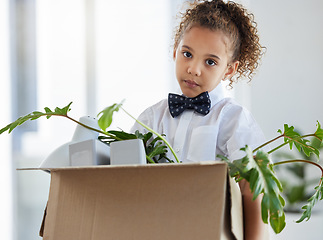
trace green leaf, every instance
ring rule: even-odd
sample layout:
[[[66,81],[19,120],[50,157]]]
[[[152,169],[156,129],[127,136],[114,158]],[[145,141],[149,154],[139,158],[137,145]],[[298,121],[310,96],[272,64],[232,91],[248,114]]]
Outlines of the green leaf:
[[[145,146],[146,144],[146,153],[148,157],[152,159],[156,162],[158,163],[159,161],[163,159],[168,161],[169,162],[174,162],[174,161],[167,158],[166,154],[168,151],[167,152],[167,147],[160,137],[156,137],[151,140],[151,139],[153,135],[151,132],[148,132],[148,133],[144,135],[144,137],[146,141]]]
[[[161,139],[157,136],[156,138],[152,139],[153,134],[150,131],[145,134],[140,133],[138,130],[133,134],[122,131],[117,131],[111,130],[105,133],[109,134],[110,135],[100,136],[99,135],[99,139],[104,142],[108,144],[117,141],[135,139],[139,139],[143,140],[147,158],[149,164],[150,163],[157,163],[159,160],[164,159],[168,161],[169,162],[174,162],[174,161],[166,157],[167,149],[167,147]]]
[[[152,158],[165,153],[165,151],[167,148],[167,147],[165,144],[164,146],[162,142],[158,142],[152,149],[149,154],[146,154],[151,158]]]
[[[49,109],[51,108],[46,107],[44,108],[47,114],[48,113],[54,113]]]
[[[306,219],[307,222],[309,220],[311,216],[312,210],[314,206],[318,200],[322,200],[323,198],[323,177],[322,177],[320,182],[318,186],[315,187],[315,192],[308,201],[308,203],[301,208],[305,210],[299,220],[295,221],[298,223],[299,223]]]
[[[155,131],[151,128],[142,122],[135,118],[129,113],[124,109],[122,107],[122,109],[126,114],[132,118],[139,124],[145,128],[147,130],[151,132],[157,136],[166,144],[168,148],[171,152],[175,158],[176,162],[179,163],[181,162],[178,158],[174,150],[170,144],[162,135]],[[169,159],[166,156],[164,157],[167,159]]]
[[[122,102],[118,104],[114,104],[108,107],[107,107],[103,110],[96,116],[100,117],[98,121],[98,124],[100,128],[104,131],[111,125],[113,117],[114,112],[118,112],[121,107],[122,106],[124,101],[122,101]]]
[[[1,129],[0,130],[0,134],[1,134],[9,129],[11,124],[8,124],[7,126]]]
[[[62,109],[62,113],[63,111],[64,115],[67,115],[70,110],[72,109],[70,107],[72,103],[71,101],[68,105],[63,108]]]
[[[280,212],[275,212],[277,208],[278,205],[284,205],[284,203],[285,203],[283,199],[279,194],[279,201],[275,201],[278,200],[272,196],[269,195],[269,199],[270,198],[272,197],[271,201],[268,202],[271,203],[272,208],[270,208],[270,224],[275,233],[279,233],[284,229],[286,225],[285,218],[285,214],[283,210]]]
[[[239,150],[245,151],[247,155],[243,158],[236,160],[235,160],[232,162],[227,158],[221,155],[217,155],[217,157],[221,158],[223,160],[228,164],[229,168],[229,172],[230,176],[236,178],[236,180],[242,177],[246,179],[249,179],[250,171],[249,173],[250,167],[248,164],[249,162],[249,158],[253,158],[253,154],[250,148],[246,147],[247,148],[242,148]]]
[[[321,141],[322,143],[323,135],[323,129],[322,129],[320,124],[317,120],[317,129],[315,133],[315,136],[319,138]]]
[[[65,115],[63,116],[67,115],[68,111],[70,111],[70,106],[72,103],[71,101],[68,105],[62,108],[60,108],[56,107],[54,113],[58,115]]]
[[[43,116],[45,116],[48,118],[54,115],[67,116],[67,112],[70,111],[70,105],[73,103],[71,102],[65,107],[61,109],[56,107],[55,112],[53,112],[47,107],[43,108],[45,109],[45,112],[35,111],[24,116],[20,117],[15,121],[9,124],[5,127],[1,129],[0,130],[0,134],[7,131],[10,133],[18,126],[24,123],[29,120],[35,120]]]
[[[49,114],[54,113],[47,107],[44,108],[46,113]],[[46,118],[48,119],[52,116],[50,115],[46,116]]]
[[[112,130],[107,132],[115,136],[121,140],[124,140],[137,139],[137,136],[134,134],[129,133],[122,131],[114,131]]]
[[[293,144],[294,142],[292,141],[288,141],[290,140],[297,139],[301,136],[300,135],[298,132],[294,131],[294,127],[292,126],[290,127],[286,124],[284,124],[284,140],[285,142],[289,142],[290,149],[292,149]],[[295,146],[298,147],[298,145]]]
[[[231,177],[242,178],[249,182],[250,188],[253,193],[253,199],[255,199],[261,194],[263,194],[261,205],[262,209],[262,218],[263,222],[268,223],[268,218],[270,223],[273,230],[277,233],[281,232],[285,226],[285,216],[283,208],[285,204],[285,202],[281,195],[282,187],[280,182],[272,169],[268,154],[260,150],[256,153],[256,156],[253,156],[252,151],[247,145],[244,149],[240,149],[246,152],[246,156],[242,159],[234,160],[232,163],[228,162]],[[225,158],[221,158],[225,160]]]
[[[258,151],[255,158],[249,159],[251,164],[253,167],[251,171],[253,172],[252,175],[256,177],[250,179],[250,187],[254,195],[254,199],[261,193],[263,193],[262,206],[263,210],[262,213],[263,213],[262,217],[264,222],[268,222],[268,218],[269,216],[270,223],[275,233],[281,232],[285,226],[285,215],[283,209],[285,202],[280,193],[282,190],[282,186],[280,182],[272,169],[268,167],[270,165],[270,161],[267,153],[262,151]],[[264,214],[265,210],[268,213]]]
[[[152,138],[153,134],[154,133],[148,132],[142,136],[144,137],[142,138],[145,144],[147,144],[147,142],[150,141],[148,140]],[[139,132],[137,129],[136,133],[138,131]]]
[[[297,148],[299,152],[303,151],[306,156],[310,156],[311,153],[313,153],[319,157],[319,150],[314,146],[312,146],[310,141],[306,139],[297,132],[295,131],[293,126],[290,126],[290,127],[286,124],[284,124],[284,132],[283,134],[285,143],[289,143],[290,149],[292,149],[293,145]],[[320,128],[320,124],[318,122],[318,127],[316,131],[318,136],[318,137],[322,137],[323,130]],[[278,130],[278,132],[282,132],[281,130]]]

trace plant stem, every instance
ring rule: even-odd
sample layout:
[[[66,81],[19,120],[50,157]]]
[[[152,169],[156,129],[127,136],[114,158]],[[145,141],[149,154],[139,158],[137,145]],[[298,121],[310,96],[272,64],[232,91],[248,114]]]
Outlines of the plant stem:
[[[168,147],[172,153],[175,158],[177,163],[181,163],[180,162],[174,150],[165,138],[161,135],[149,127],[138,120],[129,113],[123,108],[121,106],[121,108],[126,114],[132,118],[138,123],[149,131],[153,133],[161,139]]]
[[[257,151],[267,145],[275,141],[284,136],[283,134],[275,138],[273,138],[273,139],[266,142],[255,149],[254,148],[253,153]]]
[[[155,161],[151,159],[147,154],[146,157],[149,162],[154,164],[155,162]]]
[[[116,140],[122,141],[120,140],[123,140],[115,136],[114,135],[107,132],[102,131],[95,128],[93,128],[76,120],[72,118],[67,115],[57,115],[59,116],[63,116],[80,125],[90,130],[95,131],[99,133],[103,134],[112,138]]]
[[[262,148],[267,145],[277,140],[282,137],[284,137],[289,139],[291,140],[287,141],[273,149],[269,151],[268,150],[268,154],[272,154],[271,153],[276,151],[277,150],[293,141],[297,141],[295,140],[300,139],[308,137],[318,137],[314,134],[310,134],[299,136],[293,139],[289,137],[284,134],[283,134],[279,136],[270,140],[253,150],[253,153],[257,151],[261,148]],[[310,146],[305,146],[308,147],[312,147]]]
[[[90,130],[106,135],[116,140],[122,141],[123,139],[117,137],[112,134],[89,126],[78,121],[73,118],[69,117],[68,115],[58,114],[46,114],[44,115],[51,116],[60,116],[65,117],[74,122]],[[163,140],[170,149],[174,155],[174,156],[176,159],[178,163],[179,161],[176,155],[170,145],[168,144],[167,140],[157,133],[151,129],[147,126],[140,122],[127,112],[122,108],[128,115],[134,119],[140,124],[147,129],[155,134]],[[146,155],[147,160],[151,163],[155,163],[155,161],[148,156]]]
[[[268,154],[272,154],[270,153],[274,152],[284,146],[290,142],[286,142],[284,143],[269,151],[268,150]]]
[[[272,154],[271,153],[286,145],[293,141],[297,142],[298,141],[295,140],[300,139],[307,137],[312,137],[310,136],[316,137],[315,134],[306,134],[308,135],[303,135],[293,139],[287,136],[283,135],[286,139],[287,138],[291,140],[287,141],[275,148],[270,151],[268,151],[268,154]],[[305,147],[312,148],[311,146],[308,146],[306,144]],[[298,143],[304,146],[304,144],[302,144],[298,142]]]
[[[293,163],[297,162],[308,163],[313,165],[317,167],[321,170],[321,178],[320,183],[321,183],[323,176],[323,167],[317,163],[313,162],[309,160],[299,159],[293,159],[295,160],[290,160],[282,161],[275,163],[271,164],[274,166],[280,165],[282,164]]]

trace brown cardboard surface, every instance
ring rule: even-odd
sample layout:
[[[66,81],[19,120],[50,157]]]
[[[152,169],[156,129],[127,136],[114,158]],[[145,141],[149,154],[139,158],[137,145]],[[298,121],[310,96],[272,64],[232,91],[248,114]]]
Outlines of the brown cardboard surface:
[[[61,240],[69,239],[88,240],[99,240],[103,239],[124,240],[132,239],[137,240],[166,239],[170,240],[211,239],[242,239],[242,221],[241,196],[236,184],[228,180],[227,165],[219,162],[208,162],[206,163],[184,164],[167,164],[124,166],[109,166],[74,168],[51,169],[51,183],[46,216],[44,224],[44,240],[50,240],[54,239]]]

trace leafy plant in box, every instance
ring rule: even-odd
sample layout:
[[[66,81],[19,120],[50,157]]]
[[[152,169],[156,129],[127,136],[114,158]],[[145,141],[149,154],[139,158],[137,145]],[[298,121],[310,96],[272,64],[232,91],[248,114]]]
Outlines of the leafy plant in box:
[[[283,209],[285,202],[281,194],[282,190],[282,186],[273,169],[275,166],[283,164],[300,162],[315,165],[321,170],[321,178],[318,185],[315,188],[314,194],[308,199],[308,203],[302,207],[303,213],[301,217],[297,222],[301,222],[306,219],[309,220],[313,208],[317,201],[323,199],[322,181],[323,173],[323,168],[318,164],[308,160],[298,159],[281,161],[276,163],[271,163],[268,156],[270,154],[288,144],[291,150],[295,145],[298,151],[302,151],[309,157],[312,153],[319,157],[319,151],[313,143],[314,142],[307,139],[311,137],[322,143],[323,131],[318,121],[317,125],[317,129],[314,134],[301,135],[294,131],[294,127],[289,127],[286,123],[284,126],[284,131],[278,130],[280,134],[279,136],[265,143],[252,151],[247,147],[243,149],[246,153],[245,157],[241,159],[232,161],[232,162],[223,157],[221,158],[228,163],[230,170],[230,175],[238,181],[242,179],[246,179],[250,183],[250,187],[254,195],[254,199],[261,194],[263,194],[262,201],[262,218],[265,223],[268,223],[268,219],[274,231],[277,233],[281,232],[285,226],[285,214]],[[276,141],[281,138],[283,138],[284,142],[266,153],[261,150],[261,148]]]
[[[315,191],[314,188],[318,177],[316,173],[312,173],[313,168],[311,164],[308,164],[300,162],[296,162],[291,164],[286,164],[277,166],[277,174],[283,186],[283,195],[286,201],[285,211],[292,212],[298,212],[301,210],[299,206],[305,202],[312,196]],[[278,152],[274,154],[273,158],[278,162],[283,159],[302,159],[311,161],[319,163],[315,155],[313,154],[307,156],[302,150],[298,152],[293,151],[289,152],[279,150]],[[320,151],[323,147],[322,142],[316,138],[313,138],[312,145]]]
[[[298,222],[310,219],[312,210],[316,202],[323,199],[323,169],[319,164],[309,160],[300,159],[288,160],[272,163],[269,157],[270,154],[287,145],[292,149],[294,147],[308,156],[313,155],[319,156],[319,150],[309,138],[314,138],[321,144],[323,136],[323,131],[318,121],[316,130],[313,134],[301,135],[295,131],[293,126],[284,125],[284,130],[278,130],[279,136],[265,143],[253,150],[246,146],[240,150],[245,151],[245,157],[236,160],[228,159],[223,156],[217,156],[227,162],[231,176],[237,181],[244,179],[249,183],[254,199],[262,194],[262,200],[261,204],[263,221],[270,224],[273,230],[277,233],[281,232],[285,226],[285,216],[284,209],[285,201],[281,195],[283,188],[281,183],[274,171],[274,167],[278,165],[299,162],[311,164],[316,166],[321,170],[322,175],[313,195],[309,198],[307,204],[302,207],[303,213]],[[106,108],[98,114],[99,118],[98,122],[101,130],[91,128],[68,116],[70,109],[71,103],[63,108],[57,108],[53,111],[46,107],[44,112],[35,111],[25,116],[19,118],[0,130],[0,134],[7,131],[10,133],[13,129],[29,120],[35,120],[44,116],[48,118],[55,116],[59,116],[67,118],[87,128],[100,133],[100,140],[109,144],[111,142],[129,139],[142,139],[144,143],[148,162],[151,163],[157,163],[164,159],[170,162],[180,162],[171,146],[163,136],[136,119],[122,108],[122,103],[113,105]],[[127,133],[123,131],[106,131],[112,121],[113,113],[118,111],[121,109],[132,118],[149,131],[144,134],[139,132],[131,133]],[[264,146],[276,142],[279,138],[285,141],[268,152],[261,150]],[[176,161],[166,158],[166,153],[169,148],[172,153]]]

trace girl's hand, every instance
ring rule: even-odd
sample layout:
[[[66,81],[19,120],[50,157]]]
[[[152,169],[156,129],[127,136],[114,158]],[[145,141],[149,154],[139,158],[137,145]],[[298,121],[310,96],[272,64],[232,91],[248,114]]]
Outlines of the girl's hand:
[[[261,214],[261,195],[253,201],[253,195],[250,189],[249,184],[246,180],[242,179],[239,183],[240,189],[242,194],[243,204],[244,227],[244,240],[269,240],[268,226],[262,221]]]

